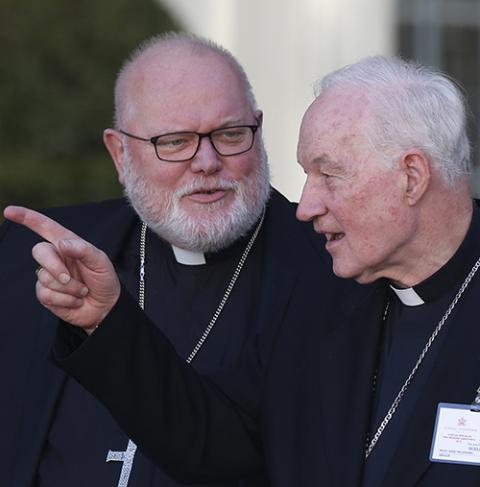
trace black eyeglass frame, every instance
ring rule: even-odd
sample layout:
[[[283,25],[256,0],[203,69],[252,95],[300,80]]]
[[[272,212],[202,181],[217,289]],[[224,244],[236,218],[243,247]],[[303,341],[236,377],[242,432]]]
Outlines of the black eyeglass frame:
[[[195,156],[200,148],[201,142],[204,137],[208,138],[213,149],[222,157],[227,157],[239,155],[249,151],[253,147],[255,139],[255,135],[260,126],[261,125],[250,125],[247,124],[243,125],[238,125],[215,129],[207,133],[202,133],[190,131],[182,131],[163,134],[147,138],[142,137],[132,134],[121,129],[117,131],[131,138],[151,143],[154,147],[155,153],[158,159],[164,162],[174,163],[179,162],[184,162],[192,160]],[[157,150],[157,142],[160,137],[179,135],[181,134],[195,134],[198,138],[197,148],[192,156],[186,159],[175,160],[171,160],[160,157]],[[252,140],[250,145],[247,149],[231,154],[222,154],[217,148],[212,139],[212,134],[226,130],[237,128],[249,128],[252,133]]]

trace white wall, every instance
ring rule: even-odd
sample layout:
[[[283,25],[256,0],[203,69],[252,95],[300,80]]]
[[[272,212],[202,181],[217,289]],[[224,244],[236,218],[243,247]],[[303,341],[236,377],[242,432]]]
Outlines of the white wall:
[[[302,114],[313,99],[312,85],[315,80],[330,71],[368,55],[393,53],[393,34],[394,0],[159,0],[165,5],[187,30],[212,39],[229,49],[244,67],[252,83],[258,102],[264,113],[264,136],[271,166],[274,185],[292,200],[298,200],[303,182],[303,174],[296,163],[296,142]]]

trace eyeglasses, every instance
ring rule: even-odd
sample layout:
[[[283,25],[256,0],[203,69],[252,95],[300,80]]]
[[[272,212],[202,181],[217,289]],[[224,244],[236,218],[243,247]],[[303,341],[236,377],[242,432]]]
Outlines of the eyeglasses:
[[[129,137],[139,140],[149,142],[154,146],[156,154],[159,160],[169,162],[181,162],[188,161],[194,158],[199,149],[202,138],[207,137],[210,141],[215,151],[222,156],[232,156],[241,154],[250,150],[253,146],[255,133],[258,129],[258,125],[238,125],[214,130],[208,133],[188,132],[177,132],[160,135],[149,138],[143,138],[121,130],[119,132]]]

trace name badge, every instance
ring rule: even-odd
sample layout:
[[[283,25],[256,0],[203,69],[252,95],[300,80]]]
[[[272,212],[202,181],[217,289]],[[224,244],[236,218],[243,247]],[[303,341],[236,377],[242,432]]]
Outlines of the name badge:
[[[467,464],[480,465],[480,412],[472,411],[471,405],[444,403],[439,403],[437,410],[437,414],[430,455],[430,461],[435,462]]]

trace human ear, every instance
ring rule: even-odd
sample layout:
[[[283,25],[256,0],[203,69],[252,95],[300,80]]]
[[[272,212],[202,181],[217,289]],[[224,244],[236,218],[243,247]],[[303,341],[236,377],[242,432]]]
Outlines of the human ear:
[[[116,130],[108,128],[104,130],[103,135],[103,140],[106,147],[115,165],[119,181],[122,186],[124,185],[125,152],[125,148],[122,137]]]
[[[407,203],[411,206],[415,205],[420,200],[430,184],[431,171],[429,158],[422,150],[412,149],[403,154],[401,161],[401,169],[405,175],[405,196]]]
[[[259,127],[262,127],[263,121],[263,112],[260,110],[256,110],[254,115]]]

